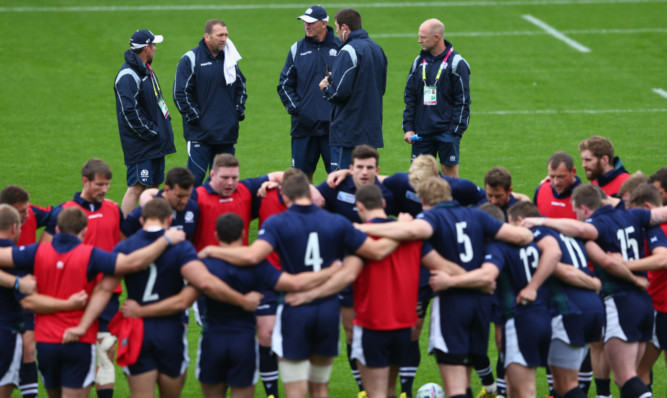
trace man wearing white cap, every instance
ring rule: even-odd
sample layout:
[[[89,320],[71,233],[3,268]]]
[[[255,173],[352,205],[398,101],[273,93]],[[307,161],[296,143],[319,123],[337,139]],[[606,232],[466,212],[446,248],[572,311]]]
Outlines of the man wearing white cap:
[[[124,53],[125,62],[117,74],[114,85],[119,132],[127,171],[127,181],[128,189],[122,201],[121,208],[124,214],[129,214],[136,206],[141,192],[148,187],[158,187],[164,180],[164,156],[176,152],[171,124],[171,120],[158,79],[151,67],[155,54],[156,48],[155,44],[163,42],[163,36],[154,34],[148,30],[142,28],[132,35],[129,43],[131,47]]]
[[[291,134],[292,166],[305,172],[311,181],[321,155],[327,172],[330,172],[329,128],[331,111],[331,104],[325,100],[317,86],[326,72],[331,69],[341,46],[340,40],[334,33],[333,28],[328,25],[329,17],[325,9],[317,4],[306,10],[298,19],[303,21],[305,37],[292,44],[280,76],[277,91],[286,110],[291,116]]]
[[[178,64],[174,85],[174,102],[182,115],[184,135],[187,144],[188,158],[187,167],[195,176],[195,186],[201,185],[216,155],[222,153],[234,154],[239,131],[239,122],[245,119],[246,81],[237,64],[241,57],[232,42],[228,37],[228,30],[225,23],[215,18],[206,22],[204,36],[197,47],[185,53]]]

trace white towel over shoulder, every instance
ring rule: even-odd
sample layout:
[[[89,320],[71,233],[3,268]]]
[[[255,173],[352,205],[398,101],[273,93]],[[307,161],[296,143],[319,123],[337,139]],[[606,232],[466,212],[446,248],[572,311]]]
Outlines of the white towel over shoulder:
[[[239,60],[243,59],[242,58],[231,40],[228,38],[223,49],[224,55],[224,75],[227,85],[235,84],[236,78],[236,66]]]

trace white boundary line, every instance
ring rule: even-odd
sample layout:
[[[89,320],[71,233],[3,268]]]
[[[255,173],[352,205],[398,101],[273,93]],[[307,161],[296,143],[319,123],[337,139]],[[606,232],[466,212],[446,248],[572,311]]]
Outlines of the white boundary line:
[[[662,97],[667,99],[667,91],[661,88],[654,88],[651,90]]]
[[[509,110],[487,111],[481,111],[473,113],[476,115],[498,115],[502,116],[507,115],[543,115],[566,114],[616,114],[639,113],[663,113],[667,112],[667,108],[656,108],[652,109],[585,109],[563,110],[546,109],[542,110]]]
[[[537,18],[531,15],[526,14],[521,17],[531,23],[543,29],[549,34],[557,39],[562,41],[578,51],[585,53],[592,52],[589,48],[574,40]]]
[[[511,0],[507,1],[489,0],[472,0],[470,1],[443,1],[421,2],[384,2],[362,3],[342,3],[328,4],[328,8],[336,9],[348,7],[361,8],[382,8],[447,7],[477,7],[538,6],[548,5],[619,4],[660,3],[666,3],[667,0]],[[290,9],[303,10],[304,4],[247,4],[225,5],[220,4],[210,5],[148,5],[126,6],[80,6],[58,7],[0,7],[0,13],[63,12],[113,12],[136,11],[188,11],[211,10],[245,10]]]
[[[574,30],[563,30],[561,33],[575,35],[585,35],[598,34],[602,35],[611,34],[618,34],[622,35],[631,34],[658,33],[667,33],[667,28],[640,28],[636,29],[596,29]],[[481,31],[479,32],[447,32],[447,37],[486,37],[509,36],[523,36],[546,35],[549,33],[543,31],[493,31],[485,32]],[[369,33],[372,38],[417,38],[417,32],[409,33],[385,33],[375,34]]]

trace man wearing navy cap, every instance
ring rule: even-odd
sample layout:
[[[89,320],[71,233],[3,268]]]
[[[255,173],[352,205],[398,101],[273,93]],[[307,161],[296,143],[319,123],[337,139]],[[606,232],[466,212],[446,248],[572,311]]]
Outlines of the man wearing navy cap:
[[[122,201],[121,208],[124,214],[128,214],[136,207],[139,196],[145,188],[159,186],[164,180],[164,156],[176,152],[171,124],[171,118],[158,79],[151,67],[156,48],[155,44],[163,42],[163,36],[155,35],[148,30],[142,28],[132,35],[129,43],[130,47],[124,54],[125,62],[116,76],[114,87],[116,98],[116,107],[119,130],[127,172],[127,182],[128,188]]]
[[[302,170],[311,180],[321,155],[327,173],[331,171],[330,164],[329,129],[331,110],[331,106],[322,96],[318,88],[318,84],[327,71],[332,69],[334,61],[341,46],[340,39],[335,35],[332,27],[328,26],[329,17],[325,9],[318,5],[313,5],[297,18],[304,22],[305,37],[292,44],[280,76],[277,91],[286,110],[291,116],[292,167]]]

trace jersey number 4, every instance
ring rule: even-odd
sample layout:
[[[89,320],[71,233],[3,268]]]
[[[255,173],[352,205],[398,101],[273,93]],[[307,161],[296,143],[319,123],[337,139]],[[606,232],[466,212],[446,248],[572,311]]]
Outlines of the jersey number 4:
[[[304,262],[305,266],[312,267],[314,272],[319,271],[322,267],[323,260],[320,255],[319,241],[317,232],[310,232],[308,238]]]

